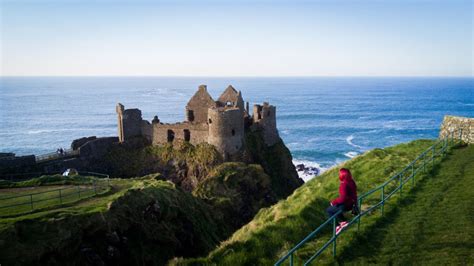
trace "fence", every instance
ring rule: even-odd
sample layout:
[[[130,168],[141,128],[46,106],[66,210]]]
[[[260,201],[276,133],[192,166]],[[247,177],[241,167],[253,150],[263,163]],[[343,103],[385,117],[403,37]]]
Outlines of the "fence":
[[[90,172],[78,172],[82,175],[90,175],[102,177],[103,178],[96,179],[89,183],[69,186],[63,188],[48,190],[48,186],[44,186],[34,187],[39,190],[43,189],[47,190],[38,192],[0,198],[0,216],[7,216],[21,214],[31,212],[38,209],[41,209],[57,205],[61,205],[75,202],[79,200],[95,196],[106,192],[110,187],[110,180],[108,175]]]
[[[370,213],[379,207],[383,216],[384,211],[384,207],[387,201],[398,192],[401,198],[403,192],[403,188],[405,184],[411,181],[414,187],[416,174],[421,171],[425,172],[428,167],[434,167],[436,157],[445,155],[449,147],[455,145],[455,136],[457,136],[457,131],[453,131],[444,138],[438,141],[426,150],[397,174],[393,176],[381,185],[373,189],[359,197],[358,202],[359,209],[362,210],[362,203],[366,201],[374,204],[369,207],[356,216],[348,223],[347,227],[344,228],[336,235],[336,217],[342,212],[340,211],[329,218],[315,230],[308,235],[294,247],[285,255],[278,260],[275,264],[277,266],[288,260],[290,265],[293,266],[294,262],[294,253],[329,225],[332,225],[332,235],[330,239],[305,262],[304,265],[308,265],[316,259],[332,244],[333,254],[336,258],[337,238],[350,227],[357,223],[357,229],[359,230],[362,217]],[[378,191],[380,194],[380,200],[366,199],[370,196],[375,195]],[[462,130],[459,130],[459,136],[462,136]]]
[[[67,158],[77,156],[81,153],[80,152],[79,150],[66,149],[61,153],[55,152],[39,155],[36,156],[36,162],[42,162],[59,159],[60,158]]]

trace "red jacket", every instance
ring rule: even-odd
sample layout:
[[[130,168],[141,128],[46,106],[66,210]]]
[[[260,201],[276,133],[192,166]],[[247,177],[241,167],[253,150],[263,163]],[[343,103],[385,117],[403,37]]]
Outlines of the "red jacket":
[[[341,181],[339,189],[339,197],[332,201],[332,204],[335,206],[339,204],[344,204],[346,210],[351,210],[353,205],[353,204],[357,202],[357,187],[349,171],[345,169],[341,169],[339,176],[340,181]]]

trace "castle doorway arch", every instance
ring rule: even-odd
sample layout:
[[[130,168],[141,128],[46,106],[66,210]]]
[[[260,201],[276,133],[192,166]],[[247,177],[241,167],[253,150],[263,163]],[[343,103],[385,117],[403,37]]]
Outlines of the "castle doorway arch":
[[[191,137],[190,131],[189,129],[185,129],[183,130],[184,136],[184,140],[189,142]]]
[[[175,138],[175,134],[173,130],[168,130],[167,133],[167,141],[169,142],[173,142],[174,138]]]

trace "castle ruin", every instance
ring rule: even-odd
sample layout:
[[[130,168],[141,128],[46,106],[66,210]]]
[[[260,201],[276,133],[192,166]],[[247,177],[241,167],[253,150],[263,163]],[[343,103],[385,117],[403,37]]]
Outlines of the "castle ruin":
[[[142,115],[140,109],[126,109],[122,104],[118,103],[116,109],[118,116],[118,123],[119,141],[124,142],[135,137],[144,137],[154,145],[160,145],[178,140],[188,142],[194,145],[201,143],[208,143],[216,147],[226,160],[243,150],[245,143],[245,132],[259,130],[263,132],[264,141],[267,146],[271,146],[280,140],[276,126],[276,108],[268,103],[253,106],[252,115],[249,111],[249,103],[244,104],[241,92],[229,86],[215,102],[208,92],[206,85],[201,85],[196,93],[191,98],[185,108],[185,121],[172,124],[162,123],[156,115],[151,122],[142,119]]]

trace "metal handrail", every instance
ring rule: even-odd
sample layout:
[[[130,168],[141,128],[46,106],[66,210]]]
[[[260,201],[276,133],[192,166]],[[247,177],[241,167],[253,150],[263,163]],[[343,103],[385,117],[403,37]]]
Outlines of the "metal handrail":
[[[361,218],[371,212],[376,208],[380,207],[383,216],[385,202],[392,197],[395,193],[400,192],[400,196],[402,196],[403,186],[405,184],[411,179],[414,186],[414,183],[416,174],[421,170],[426,171],[426,166],[431,162],[434,167],[435,157],[442,155],[445,155],[450,145],[450,139],[451,141],[451,145],[455,145],[455,131],[451,132],[445,137],[436,142],[418,156],[402,170],[377,187],[365,193],[358,198],[358,205],[360,210],[362,210],[362,203],[364,199],[376,192],[381,191],[381,200],[358,214],[336,235],[336,217],[342,212],[340,211],[329,218],[316,229],[309,234],[275,263],[275,266],[279,266],[280,265],[289,258],[289,262],[290,266],[293,266],[294,262],[294,254],[298,249],[309,241],[326,226],[332,222],[333,226],[332,237],[303,264],[307,265],[319,257],[322,252],[332,244],[333,244],[333,257],[336,257],[337,238],[350,227],[357,222],[359,231]],[[399,184],[393,190],[386,194],[385,187],[398,178]],[[404,178],[404,174],[408,171],[412,171],[408,177]],[[420,160],[422,163],[415,168],[415,163]],[[459,135],[462,142],[462,129],[461,129]],[[437,145],[442,144],[442,146],[436,151]]]

